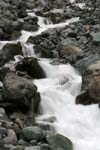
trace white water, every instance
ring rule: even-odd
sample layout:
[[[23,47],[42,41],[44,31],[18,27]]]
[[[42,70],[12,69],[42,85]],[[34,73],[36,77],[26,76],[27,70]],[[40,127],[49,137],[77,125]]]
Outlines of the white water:
[[[86,8],[85,7],[85,3],[76,3],[75,5],[81,8],[82,9]]]
[[[51,65],[49,60],[45,59],[40,59],[39,63],[40,65],[44,70],[46,72],[47,78],[39,80],[35,80],[34,82],[38,87],[38,91],[40,92],[41,96],[41,100],[40,109],[41,115],[36,118],[37,122],[40,123],[45,124],[49,124],[55,128],[57,133],[58,133],[62,134],[72,140],[74,146],[74,150],[100,150],[100,111],[97,105],[84,106],[75,104],[75,96],[79,94],[81,87],[81,77],[72,66],[68,64],[64,65],[63,64],[57,65]],[[26,56],[34,56],[34,50],[32,47],[33,45],[25,43],[29,37],[30,36],[35,36],[40,34],[48,29],[52,28],[56,28],[64,26],[65,26],[71,21],[68,21],[64,23],[53,25],[54,24],[45,25],[44,22],[44,18],[39,17],[39,19],[38,23],[40,27],[38,31],[33,33],[22,31],[22,36],[16,41],[10,41],[11,43],[20,41],[22,43],[23,51],[23,55]],[[9,62],[8,66],[14,69],[12,65],[13,64],[17,63],[22,57],[18,56],[15,57],[15,62]],[[4,41],[6,42],[0,42],[0,48],[4,46],[9,41]],[[56,121],[52,123],[48,121],[49,117],[56,119]],[[34,15],[34,13],[30,14],[28,15]]]
[[[78,105],[75,104],[75,96],[80,93],[81,83],[81,77],[69,64],[65,65],[61,65],[55,66],[50,65],[48,61],[44,60],[46,61],[40,61],[40,64],[45,71],[47,75],[47,79],[35,80],[34,82],[38,87],[38,89],[41,94],[41,100],[40,111],[42,115],[38,117],[37,118],[37,122],[41,124],[49,124],[53,126],[55,126],[54,127],[58,133],[62,134],[67,137],[73,142],[74,146],[74,150],[100,150],[100,144],[99,146],[100,140],[100,111],[97,105],[92,105],[88,106]],[[51,117],[57,118],[56,119],[55,123],[51,123],[46,120]]]
[[[73,3],[77,0],[70,0],[71,3]]]

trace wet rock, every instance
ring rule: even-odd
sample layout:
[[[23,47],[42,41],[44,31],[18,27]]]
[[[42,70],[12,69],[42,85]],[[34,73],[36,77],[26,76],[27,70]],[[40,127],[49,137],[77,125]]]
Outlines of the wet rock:
[[[15,134],[14,130],[10,129],[8,131],[8,136],[7,137],[3,139],[4,143],[9,144],[16,144],[17,140],[16,134]]]
[[[5,128],[6,129],[12,129],[13,122],[4,120],[1,120],[1,127]]]
[[[1,142],[3,141],[1,140],[7,136],[7,130],[5,128],[1,127],[0,128],[0,145],[4,143]]]
[[[32,140],[31,139],[30,144],[35,145],[37,144],[37,140]]]
[[[100,42],[100,32],[96,32],[98,33],[94,33],[90,34],[92,35],[94,44],[99,44]]]
[[[12,128],[15,132],[17,136],[19,136],[21,132],[22,129],[20,127],[17,123],[14,123],[12,126]]]
[[[64,20],[68,18],[66,17],[65,16],[65,12],[64,14],[63,9],[61,13],[59,8],[57,13],[55,8],[54,11],[52,10],[48,12],[45,14],[44,13],[44,17],[48,18],[52,23],[56,24],[62,22],[66,21]]]
[[[34,126],[35,124],[35,113],[34,115],[33,111],[29,111],[27,114],[26,119],[25,117],[24,124],[27,126]],[[30,108],[30,110],[31,110],[31,109]]]
[[[44,144],[41,145],[41,150],[51,150],[49,145],[44,143]]]
[[[65,57],[71,55],[80,55],[78,54],[82,53],[82,51],[79,47],[72,45],[67,45],[65,46],[61,49],[59,53],[60,53],[60,57]]]
[[[23,18],[27,17],[27,11],[26,13],[27,5],[25,1],[21,1],[17,7],[17,12],[18,18]]]
[[[96,76],[91,79],[88,86],[86,91],[82,93],[78,96],[77,95],[76,102],[78,104],[82,104],[87,105],[88,104],[99,103],[100,101],[100,92],[99,94],[100,86],[99,82],[100,80],[100,75],[98,76]]]
[[[0,108],[0,120],[8,120],[8,116],[6,114],[5,110],[2,108]]]
[[[5,45],[4,46],[0,51],[0,66],[2,66],[9,61],[15,58],[13,57],[16,55],[21,55],[22,53],[22,48],[20,43],[19,42],[14,44],[13,42],[12,44],[8,43]]]
[[[21,63],[17,64],[16,69],[18,71],[26,72],[28,75],[35,79],[39,79],[47,77],[46,76],[46,75],[44,71],[39,64],[39,62],[36,58],[30,57],[31,58],[28,57],[26,58],[24,58]]]
[[[0,67],[0,81],[2,82],[8,72],[10,72],[10,69],[6,67],[2,67],[1,69]],[[2,89],[3,85],[2,83],[1,91],[2,93]],[[2,101],[2,100],[1,99],[1,101]]]
[[[43,119],[42,120],[46,122],[51,122],[52,123],[56,121],[56,117],[54,116],[48,116],[47,118]]]
[[[22,139],[21,139],[17,142],[18,144],[19,145],[29,146],[29,143],[25,141]]]
[[[91,80],[91,81],[88,87],[89,94],[91,98],[92,98],[97,102],[99,102],[100,100],[100,95],[99,90],[100,92],[100,75],[95,77]]]
[[[23,29],[27,31],[33,31],[33,32],[38,30],[38,23],[37,25],[38,21],[38,18],[36,17],[26,17],[24,20],[24,22]]]
[[[10,118],[11,120],[16,120],[18,116],[18,114],[16,112],[13,112],[10,116]],[[19,115],[20,115],[20,114]]]
[[[0,128],[1,132],[0,133],[1,137],[0,142],[0,146],[2,143],[2,147],[4,144],[16,144],[17,140],[17,138],[15,132],[11,129]]]
[[[82,89],[85,90],[87,89],[89,84],[94,78],[95,77],[100,75],[100,61],[96,61],[96,62],[88,66],[84,73],[83,74],[83,80]]]
[[[29,9],[33,9],[35,5],[35,1],[33,0],[30,0],[26,1],[27,8]]]
[[[24,127],[22,120],[18,118],[16,118],[15,122],[18,124],[21,129]]]
[[[16,6],[18,6],[22,1],[23,0],[19,0],[15,1],[17,0],[12,0],[11,3]]]
[[[82,92],[80,95],[79,94],[76,98],[76,104],[90,105],[91,104],[96,103],[96,101],[92,98],[90,96],[87,91]]]
[[[20,120],[24,120],[25,116],[25,114],[21,112],[22,111],[16,112],[14,111],[10,116],[11,121],[12,120],[16,120],[18,117]]]
[[[62,38],[61,42],[63,46],[70,45],[76,45],[77,47],[78,43],[76,39],[77,38],[68,37],[64,38]],[[67,38],[67,39],[66,40],[66,38]]]
[[[14,121],[13,119],[13,123],[12,128],[15,132],[17,136],[19,136],[24,126],[24,121],[23,121],[17,117]],[[24,118],[23,117],[23,119],[24,119]]]
[[[50,29],[46,31],[42,33],[42,34],[35,37],[29,37],[28,41],[27,42],[35,44],[34,49],[35,49],[35,53],[38,54],[40,54],[42,58],[43,57],[50,58],[56,57],[56,51],[58,51],[58,49],[61,49],[61,42],[58,34],[60,34],[60,32],[54,29]]]
[[[16,150],[16,146],[15,146],[11,144],[6,144],[2,147],[5,148],[7,149],[5,150]]]
[[[47,138],[48,144],[50,145],[50,149],[53,150],[61,149],[64,150],[73,150],[73,146],[71,141],[67,138],[59,134],[55,135],[54,135]]]
[[[76,61],[74,66],[79,70],[80,73],[81,71],[82,75],[86,70],[88,67],[88,66],[93,64],[97,61],[100,60],[100,56],[97,54],[91,54],[91,52],[88,52],[90,53],[86,55],[88,56],[84,55],[83,55],[82,59],[80,59]]]
[[[23,146],[18,145],[17,147],[16,145],[16,150],[24,150],[26,148]]]
[[[33,99],[35,105],[35,103],[36,99],[34,99],[34,95],[36,94],[37,88],[32,82],[32,81],[25,78],[20,77],[15,74],[16,73],[10,72],[8,73],[7,73],[3,81],[3,96],[4,102],[9,102],[18,107],[22,107],[22,111],[23,110],[30,106],[32,99]]]
[[[41,150],[40,146],[34,146],[32,147],[25,147],[25,150]]]
[[[37,126],[32,126],[34,127],[29,126],[31,127],[25,127],[23,130],[23,135],[25,139],[29,141],[34,140],[38,140],[42,138],[42,133],[41,129]]]
[[[9,2],[4,1],[0,1],[0,28],[2,32],[1,32],[0,36],[0,40],[10,40],[12,39],[12,35],[16,33],[14,32],[16,32],[18,36],[18,31],[20,36],[20,32],[22,28],[22,27],[21,25],[19,29],[19,24],[23,23],[22,22],[18,20],[18,15],[16,7],[14,6]],[[17,23],[15,26],[15,22],[17,22]],[[6,13],[5,11],[6,9]]]
[[[79,95],[77,96],[76,101],[77,104],[82,104],[86,105],[95,103],[99,103],[100,99],[99,91],[100,89],[99,81],[100,79],[100,61],[95,61],[95,62],[89,65],[88,65],[83,74],[83,78],[82,81],[83,79],[82,90],[83,92]]]
[[[52,1],[46,0],[42,1],[44,0],[36,0],[38,1],[34,1],[34,7],[41,8],[46,11],[51,9],[58,8],[56,9],[63,8],[69,4],[71,3],[68,1],[61,0],[63,1],[59,0],[56,0]]]
[[[99,103],[100,101],[100,92],[99,94],[100,88],[100,83],[99,85],[100,81],[100,74],[94,75],[93,74],[89,76],[91,77],[85,80],[85,91],[81,93],[81,94],[76,97],[76,103],[78,104],[82,104],[86,105],[95,103]]]

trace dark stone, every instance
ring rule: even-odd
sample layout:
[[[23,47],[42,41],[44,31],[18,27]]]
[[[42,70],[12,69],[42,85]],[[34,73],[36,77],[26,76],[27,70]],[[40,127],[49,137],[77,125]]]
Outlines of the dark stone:
[[[16,55],[22,55],[22,47],[20,43],[12,44],[9,43],[5,45],[4,46],[0,51],[0,67],[4,65],[6,63],[15,58],[13,57]]]
[[[23,29],[27,31],[33,31],[33,32],[38,30],[38,23],[37,25],[38,21],[38,18],[36,17],[26,17],[24,20],[24,22]]]
[[[35,113],[37,113],[39,104],[41,99],[40,94],[38,91],[34,96],[34,103],[33,101],[34,106],[33,109]]]
[[[1,69],[0,67],[0,81],[4,81],[2,80],[5,78],[6,74],[10,72],[10,69],[6,67],[2,67]]]
[[[22,23],[23,22],[19,21],[18,17],[18,13],[16,7],[17,6],[13,6],[10,1],[10,0],[8,1],[0,1],[0,31],[1,29],[0,34],[1,32],[0,36],[0,40],[12,40],[13,37],[12,37],[15,31],[16,32],[17,30],[17,34],[19,31],[19,34],[22,29]]]
[[[39,79],[44,78],[46,77],[45,73],[39,64],[37,59],[35,58],[29,57],[31,58],[28,57],[26,58],[24,58],[21,63],[17,64],[16,69],[18,71],[26,72],[28,75],[35,79]]]
[[[17,6],[23,1],[21,0],[16,0],[18,1],[14,0],[11,0],[11,3],[16,6]]]
[[[51,58],[56,57],[56,53],[60,48],[61,50],[61,42],[58,34],[60,34],[60,32],[54,29],[50,29],[46,31],[42,33],[42,34],[35,37],[29,37],[29,38],[27,42],[35,44],[34,49],[35,49],[35,53],[39,53],[41,56],[42,57]]]
[[[89,96],[88,92],[82,92],[81,94],[76,97],[76,104],[91,105],[89,104],[97,103],[94,99]]]

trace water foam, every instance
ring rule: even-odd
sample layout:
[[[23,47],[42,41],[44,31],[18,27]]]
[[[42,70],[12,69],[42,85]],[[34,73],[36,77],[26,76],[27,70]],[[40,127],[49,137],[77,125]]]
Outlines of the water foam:
[[[45,71],[47,75],[47,79],[35,80],[34,82],[38,87],[38,89],[41,95],[41,99],[40,110],[41,115],[37,118],[37,122],[41,124],[50,124],[57,130],[55,131],[71,139],[74,145],[74,150],[100,150],[100,144],[99,146],[100,140],[100,111],[97,105],[92,105],[88,106],[78,105],[75,104],[75,97],[80,93],[81,85],[82,82],[81,77],[77,72],[72,66],[68,64],[64,65],[56,65],[54,66],[50,64],[48,60],[46,61],[40,61],[41,66]],[[56,118],[56,121],[52,123],[48,121],[47,121],[50,116]]]

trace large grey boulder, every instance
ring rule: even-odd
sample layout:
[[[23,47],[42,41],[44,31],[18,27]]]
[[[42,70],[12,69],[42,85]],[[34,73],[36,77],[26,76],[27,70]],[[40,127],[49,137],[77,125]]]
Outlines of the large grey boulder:
[[[30,107],[30,104],[32,108],[34,108],[33,112],[35,110],[36,110],[40,101],[40,99],[36,97],[37,93],[37,88],[33,83],[32,81],[26,78],[18,76],[15,73],[11,72],[7,72],[3,80],[3,86],[2,90],[3,94],[3,98],[4,102],[8,102],[11,103],[16,106],[21,107],[23,108],[21,109],[25,109],[26,107]]]

